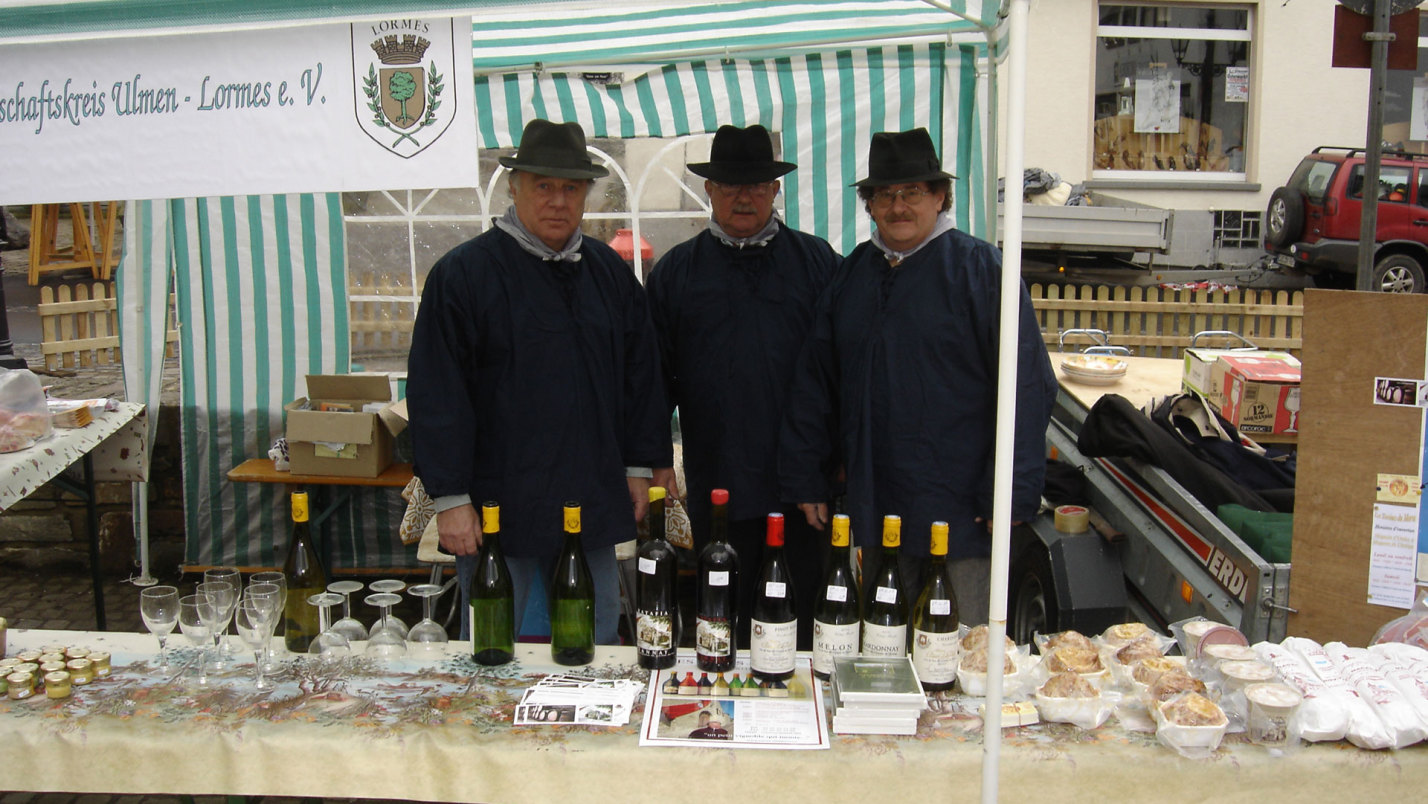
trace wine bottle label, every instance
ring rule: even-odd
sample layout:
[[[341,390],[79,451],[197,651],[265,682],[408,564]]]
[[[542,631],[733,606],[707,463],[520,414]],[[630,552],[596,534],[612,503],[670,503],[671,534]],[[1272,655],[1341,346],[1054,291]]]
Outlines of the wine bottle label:
[[[898,592],[897,588],[878,586],[875,591],[875,598],[877,602],[895,604],[898,599]]]
[[[937,633],[914,629],[913,663],[921,682],[931,684],[944,684],[954,681],[961,654],[961,644],[957,632]]]
[[[840,657],[853,657],[857,655],[859,646],[860,623],[856,622],[850,624],[838,625],[823,622],[815,619],[813,629],[813,644],[812,663],[814,671],[825,674],[834,673],[834,660]]]
[[[727,571],[710,571],[708,574],[708,585],[712,586],[723,587],[729,586],[730,580],[730,573]]]
[[[656,571],[657,562],[650,558],[640,557],[638,560],[638,570],[641,574],[654,575]]]
[[[734,641],[730,623],[727,619],[698,617],[696,624],[696,650],[699,655],[710,658],[721,658],[733,655],[734,649]]]
[[[642,654],[664,656],[674,651],[673,632],[673,619],[669,611],[653,611],[638,609],[636,620],[636,642],[639,650]]]
[[[951,613],[951,601],[948,599],[933,599],[929,601],[929,608],[930,614],[936,616],[947,615]]]
[[[786,584],[783,582],[775,582],[771,581],[765,583],[765,595],[768,597],[781,599],[785,597],[786,593]]]
[[[750,666],[755,672],[770,673],[786,673],[794,670],[797,633],[797,620],[780,623],[770,623],[752,619],[751,623],[750,658]]]
[[[828,585],[826,588],[825,599],[838,602],[846,602],[848,599],[848,588],[844,586]]]
[[[885,626],[866,623],[863,626],[862,651],[865,656],[874,657],[896,658],[906,656],[907,625]]]

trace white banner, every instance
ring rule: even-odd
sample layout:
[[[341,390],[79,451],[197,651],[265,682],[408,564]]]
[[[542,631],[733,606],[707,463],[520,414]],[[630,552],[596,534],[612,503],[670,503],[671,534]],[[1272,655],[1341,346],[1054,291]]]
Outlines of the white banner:
[[[4,46],[0,53],[0,205],[102,200],[412,188],[473,187],[478,183],[470,18],[398,19],[377,22],[144,38]]]

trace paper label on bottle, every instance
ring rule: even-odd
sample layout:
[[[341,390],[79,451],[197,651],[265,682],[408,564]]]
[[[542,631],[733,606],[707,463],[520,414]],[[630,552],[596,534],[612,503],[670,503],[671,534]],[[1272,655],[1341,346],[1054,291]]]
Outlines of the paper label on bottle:
[[[768,597],[782,599],[786,596],[786,583],[770,581],[765,583],[765,595]]]
[[[951,601],[948,599],[931,599],[929,603],[930,614],[936,616],[951,614]]]
[[[641,556],[638,560],[638,571],[642,574],[652,575],[656,574],[656,562],[652,559]]]
[[[866,623],[863,625],[862,648],[863,655],[871,657],[894,658],[906,656],[907,625],[885,626]]]
[[[708,586],[727,587],[730,581],[730,573],[727,571],[710,571],[708,574]]]
[[[833,674],[835,659],[842,657],[856,657],[859,647],[860,623],[856,622],[850,624],[838,625],[823,622],[815,619],[813,629],[813,642],[812,665],[816,673]]]
[[[638,609],[636,619],[636,646],[643,654],[667,655],[674,650],[673,634],[674,630],[673,616],[667,611],[653,611]]]
[[[751,624],[750,657],[750,666],[755,672],[770,673],[786,673],[794,670],[797,633],[797,620],[780,623],[769,623],[752,619]]]
[[[876,601],[882,603],[895,604],[898,599],[898,590],[895,588],[878,586],[875,591],[875,597]]]
[[[914,629],[913,663],[921,682],[929,684],[942,684],[951,683],[955,678],[961,655],[961,642],[957,632],[937,633]]]
[[[696,622],[696,650],[698,655],[710,658],[721,658],[733,655],[734,643],[731,625],[727,619],[719,619],[699,617]]]
[[[846,602],[848,598],[848,588],[844,586],[828,585],[826,588],[825,599],[840,602]]]

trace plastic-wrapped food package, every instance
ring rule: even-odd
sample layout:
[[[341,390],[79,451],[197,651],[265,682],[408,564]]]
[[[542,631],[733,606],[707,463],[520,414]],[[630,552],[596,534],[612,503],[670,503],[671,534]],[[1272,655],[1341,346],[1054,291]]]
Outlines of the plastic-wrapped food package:
[[[1424,726],[1428,728],[1428,665],[1420,665],[1416,672],[1412,661],[1405,661],[1392,654],[1375,649],[1369,649],[1369,655],[1379,663],[1379,669],[1388,680],[1397,687]]]
[[[1422,586],[1417,589],[1416,602],[1410,611],[1402,616],[1390,621],[1380,628],[1371,641],[1370,645],[1394,643],[1402,643],[1422,648],[1428,648],[1428,586]]]
[[[1344,737],[1356,746],[1376,750],[1395,746],[1395,738],[1391,731],[1380,719],[1368,702],[1361,698],[1354,685],[1344,675],[1338,663],[1319,643],[1307,638],[1291,637],[1284,641],[1284,646],[1296,652],[1313,670],[1328,687],[1339,692],[1337,699],[1341,701],[1348,715],[1348,727]]]
[[[1324,646],[1326,652],[1338,664],[1343,677],[1353,685],[1362,700],[1367,703],[1391,736],[1393,747],[1401,749],[1421,741],[1428,736],[1428,729],[1419,717],[1411,702],[1396,685],[1388,680],[1382,671],[1381,662],[1364,648],[1351,648],[1340,642],[1331,642]]]
[[[1254,649],[1261,659],[1274,666],[1281,679],[1301,693],[1304,699],[1300,709],[1301,736],[1307,741],[1316,742],[1343,740],[1348,727],[1348,708],[1340,699],[1348,693],[1328,687],[1297,653],[1278,643],[1262,642],[1255,645]]]
[[[14,452],[27,448],[52,434],[50,413],[44,391],[37,375],[27,370],[0,370],[0,453]]]

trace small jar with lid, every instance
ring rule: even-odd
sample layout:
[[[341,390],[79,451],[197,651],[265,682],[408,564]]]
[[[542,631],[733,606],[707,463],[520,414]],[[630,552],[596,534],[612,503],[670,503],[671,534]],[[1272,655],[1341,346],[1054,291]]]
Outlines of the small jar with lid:
[[[66,656],[64,652],[60,651],[45,651],[34,661],[41,665],[57,662],[63,663],[68,661],[70,657]]]
[[[6,658],[0,659],[0,674],[7,675],[13,672],[12,668],[22,663],[22,660],[17,657]]]
[[[40,652],[47,653],[58,653],[63,654],[66,650],[68,646],[61,644],[52,644],[42,647]]]
[[[106,677],[112,672],[111,663],[111,657],[108,652],[98,651],[91,651],[86,658],[92,663],[96,677]]]
[[[87,658],[91,651],[87,648],[80,646],[70,646],[64,651],[64,655],[69,659],[74,659]]]
[[[39,672],[42,676],[52,672],[67,670],[67,665],[65,661],[46,661],[39,665]]]
[[[82,686],[91,683],[95,677],[95,673],[92,662],[88,658],[71,659],[67,664],[72,683],[77,686]]]
[[[45,651],[31,649],[31,650],[22,651],[17,655],[21,662],[36,662]]]
[[[24,672],[17,672],[9,675],[6,679],[8,685],[7,696],[13,700],[24,700],[34,695],[35,679],[34,673]]]
[[[46,696],[51,699],[59,699],[70,698],[72,691],[71,675],[65,671],[54,671],[44,675],[44,680]]]
[[[39,670],[39,664],[32,662],[23,662],[13,667],[12,672],[19,673],[26,673],[37,674]]]

